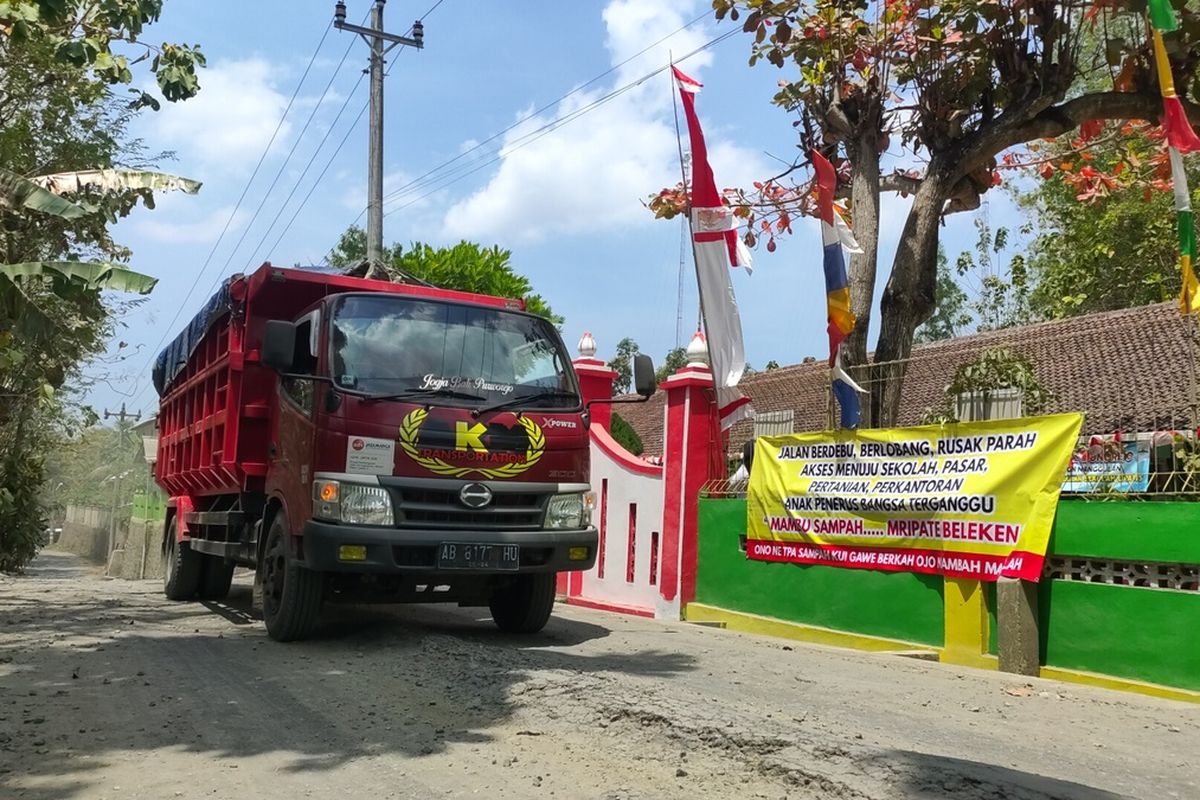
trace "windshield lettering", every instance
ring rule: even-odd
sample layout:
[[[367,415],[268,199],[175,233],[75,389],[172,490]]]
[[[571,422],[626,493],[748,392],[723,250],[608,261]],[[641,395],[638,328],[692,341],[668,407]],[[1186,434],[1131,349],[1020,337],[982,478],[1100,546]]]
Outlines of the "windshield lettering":
[[[425,375],[419,388],[428,390],[470,388],[485,392],[489,392],[501,395],[507,395],[513,392],[514,385],[488,381],[481,378],[467,378],[460,376],[444,377],[430,373]]]

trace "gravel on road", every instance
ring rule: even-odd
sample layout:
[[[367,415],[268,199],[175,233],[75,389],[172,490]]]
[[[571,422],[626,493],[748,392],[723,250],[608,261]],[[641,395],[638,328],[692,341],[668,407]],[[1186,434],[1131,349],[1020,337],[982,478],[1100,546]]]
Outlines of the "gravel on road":
[[[0,576],[0,797],[45,800],[65,798],[600,798],[1005,798],[1200,798],[1200,706],[880,654],[868,654],[561,606],[543,633],[526,638],[496,632],[485,609],[427,606],[329,606],[314,640],[289,644],[273,643],[250,613],[249,576],[240,576],[228,601],[168,603],[157,582],[107,580],[73,556],[47,551],[22,577]]]

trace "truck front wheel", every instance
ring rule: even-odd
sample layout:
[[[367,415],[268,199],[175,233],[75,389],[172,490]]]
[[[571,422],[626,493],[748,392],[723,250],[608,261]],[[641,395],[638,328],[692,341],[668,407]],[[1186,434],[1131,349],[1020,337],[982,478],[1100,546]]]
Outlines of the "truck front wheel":
[[[166,528],[166,540],[164,544],[164,594],[168,599],[177,601],[190,600],[195,596],[199,588],[202,572],[201,554],[191,550],[187,542],[178,542],[177,531],[177,517],[172,517]]]
[[[489,606],[495,624],[506,633],[528,634],[540,632],[547,623],[554,605],[556,588],[555,573],[534,573],[516,576],[512,584],[493,593]]]
[[[320,573],[308,570],[289,557],[287,549],[288,525],[283,513],[279,512],[275,516],[270,527],[263,555],[258,567],[261,576],[263,616],[268,635],[276,641],[291,641],[306,638],[315,626],[323,598],[323,579]]]

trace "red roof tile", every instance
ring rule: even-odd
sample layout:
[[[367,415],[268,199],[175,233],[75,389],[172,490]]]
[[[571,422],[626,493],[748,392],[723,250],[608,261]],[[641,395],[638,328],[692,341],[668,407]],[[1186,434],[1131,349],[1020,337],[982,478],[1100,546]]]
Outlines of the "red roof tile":
[[[1085,412],[1084,433],[1130,432],[1188,428],[1195,424],[1194,394],[1196,351],[1187,319],[1180,316],[1174,301],[970,335],[915,347],[903,387],[899,425],[918,425],[928,409],[939,405],[956,368],[977,358],[984,349],[1004,347],[1026,356],[1034,366],[1040,384],[1054,394],[1044,413],[1079,411]],[[823,430],[830,426],[828,370],[822,361],[756,373],[743,379],[740,386],[751,398],[756,411],[793,410],[795,431]],[[617,410],[641,436],[646,454],[662,453],[665,394],[661,391],[647,403],[617,406]],[[730,438],[730,453],[740,453],[742,443],[753,436],[753,424],[746,420],[733,427]]]

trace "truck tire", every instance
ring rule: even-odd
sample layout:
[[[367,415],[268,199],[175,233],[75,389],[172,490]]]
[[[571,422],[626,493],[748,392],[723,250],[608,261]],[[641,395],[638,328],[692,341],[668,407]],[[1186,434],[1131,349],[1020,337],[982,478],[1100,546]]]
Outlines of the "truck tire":
[[[323,599],[323,577],[321,573],[308,570],[289,557],[287,550],[288,525],[283,513],[279,512],[273,517],[259,568],[261,574],[263,617],[268,634],[274,640],[284,642],[304,639],[311,633],[316,623]]]
[[[534,573],[517,576],[511,585],[493,593],[489,605],[494,622],[504,633],[529,634],[540,632],[548,621],[555,601],[556,587],[556,573]]]
[[[177,518],[173,516],[167,526],[164,550],[164,594],[169,600],[180,601],[193,599],[199,588],[203,566],[200,554],[191,550],[187,542],[179,542],[177,538]]]
[[[199,599],[214,600],[220,600],[226,598],[230,589],[236,564],[218,556],[206,555],[203,559],[202,575],[199,585]]]

